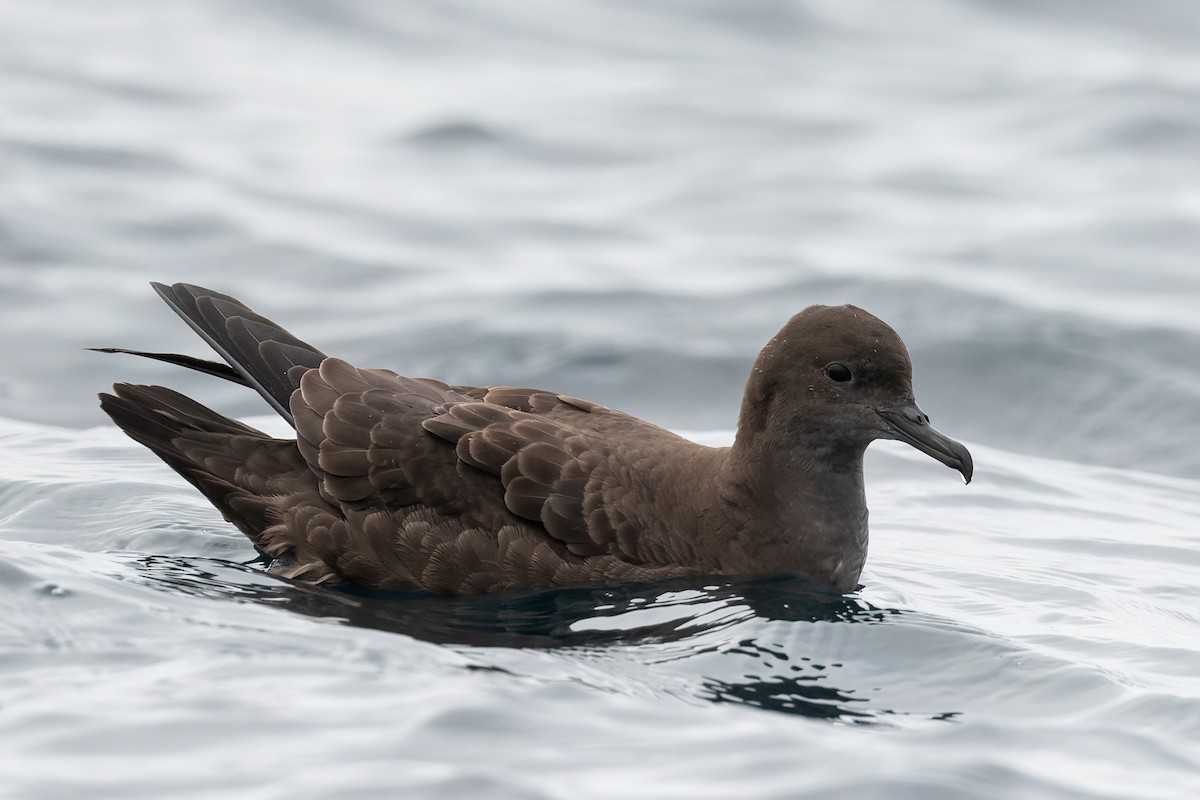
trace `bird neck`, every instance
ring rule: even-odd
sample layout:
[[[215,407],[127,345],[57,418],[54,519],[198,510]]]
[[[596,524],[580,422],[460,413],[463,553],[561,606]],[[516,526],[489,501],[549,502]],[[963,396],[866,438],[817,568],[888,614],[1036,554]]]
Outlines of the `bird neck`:
[[[844,591],[855,588],[866,557],[868,533],[863,473],[864,446],[837,447],[821,442],[794,441],[787,444],[741,433],[726,455],[727,506],[734,524],[726,533],[729,540],[723,550],[723,572],[786,572],[829,583]]]

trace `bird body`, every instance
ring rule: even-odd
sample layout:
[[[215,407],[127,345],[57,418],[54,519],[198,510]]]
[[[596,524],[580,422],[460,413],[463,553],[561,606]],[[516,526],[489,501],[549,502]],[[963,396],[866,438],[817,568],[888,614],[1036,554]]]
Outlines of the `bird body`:
[[[909,355],[893,330],[859,308],[814,306],[799,314],[763,349],[750,376],[733,446],[710,449],[619,411],[554,392],[505,386],[469,388],[377,369],[363,369],[322,353],[231,297],[186,284],[153,287],[230,365],[170,354],[131,351],[252,386],[296,428],[296,440],[275,439],[164,387],[119,384],[101,398],[102,407],[118,425],[192,483],[273,562],[271,570],[290,578],[320,584],[351,584],[371,589],[462,594],[541,586],[595,585],[699,575],[797,574],[847,590],[855,587],[866,556],[868,533],[862,471],[863,451],[873,438],[900,438],[971,477],[972,465],[967,449],[933,430],[912,399]]]

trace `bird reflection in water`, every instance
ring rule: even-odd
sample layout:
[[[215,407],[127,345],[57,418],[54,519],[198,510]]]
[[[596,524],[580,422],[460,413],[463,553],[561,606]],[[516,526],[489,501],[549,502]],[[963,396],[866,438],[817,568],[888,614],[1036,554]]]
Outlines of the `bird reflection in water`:
[[[194,596],[259,603],[306,616],[339,621],[350,626],[404,635],[439,645],[585,652],[617,648],[646,648],[646,665],[689,662],[693,699],[750,706],[766,710],[858,724],[884,723],[905,715],[937,720],[955,719],[957,713],[917,714],[883,707],[861,690],[836,686],[843,664],[803,653],[805,628],[817,624],[879,624],[910,612],[873,606],[864,600],[791,577],[742,579],[688,578],[659,583],[593,588],[538,589],[465,597],[441,597],[425,593],[395,594],[325,588],[266,575],[254,567],[212,559],[153,555],[134,558],[135,570],[157,588]],[[476,665],[475,669],[506,669]]]

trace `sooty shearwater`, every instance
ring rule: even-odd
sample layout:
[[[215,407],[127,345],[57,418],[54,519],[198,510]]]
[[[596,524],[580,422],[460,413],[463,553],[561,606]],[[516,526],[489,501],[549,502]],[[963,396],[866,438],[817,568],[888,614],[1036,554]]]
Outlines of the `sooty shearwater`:
[[[273,573],[317,584],[350,584],[374,590],[464,594],[530,587],[594,585],[698,575],[796,574],[847,591],[856,587],[867,553],[868,527],[863,480],[863,451],[874,439],[900,439],[971,479],[973,464],[967,448],[933,429],[913,398],[910,357],[900,337],[881,320],[855,306],[811,306],[793,317],[761,351],[748,379],[734,443],[725,449],[702,446],[634,417],[585,400],[541,390],[505,386],[469,387],[359,367],[326,355],[231,297],[190,284],[152,284],[158,293],[229,365],[182,355],[104,348],[156,358],[255,388],[296,429],[297,439],[276,439],[160,386],[116,384],[113,394],[100,394],[102,408],[130,437],[146,446],[198,489],[272,561]]]

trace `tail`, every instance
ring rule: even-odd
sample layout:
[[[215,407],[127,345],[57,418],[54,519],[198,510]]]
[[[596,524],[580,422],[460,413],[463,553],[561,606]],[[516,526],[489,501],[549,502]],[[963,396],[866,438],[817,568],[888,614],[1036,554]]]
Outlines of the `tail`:
[[[229,366],[177,354],[154,353],[116,348],[98,348],[102,352],[121,352],[157,359],[250,386],[259,392],[277,412],[294,425],[288,400],[305,372],[320,365],[327,356],[311,345],[297,338],[277,324],[255,312],[235,298],[193,285],[180,283],[170,286],[152,282],[153,287],[169,306],[225,360]]]
[[[253,428],[219,414],[180,394],[164,387],[115,384],[114,394],[100,393],[101,407],[128,436],[150,449],[201,492],[229,520],[258,545],[263,531],[277,520],[273,519],[274,499],[296,489],[315,489],[315,479],[292,441],[275,439]]]

